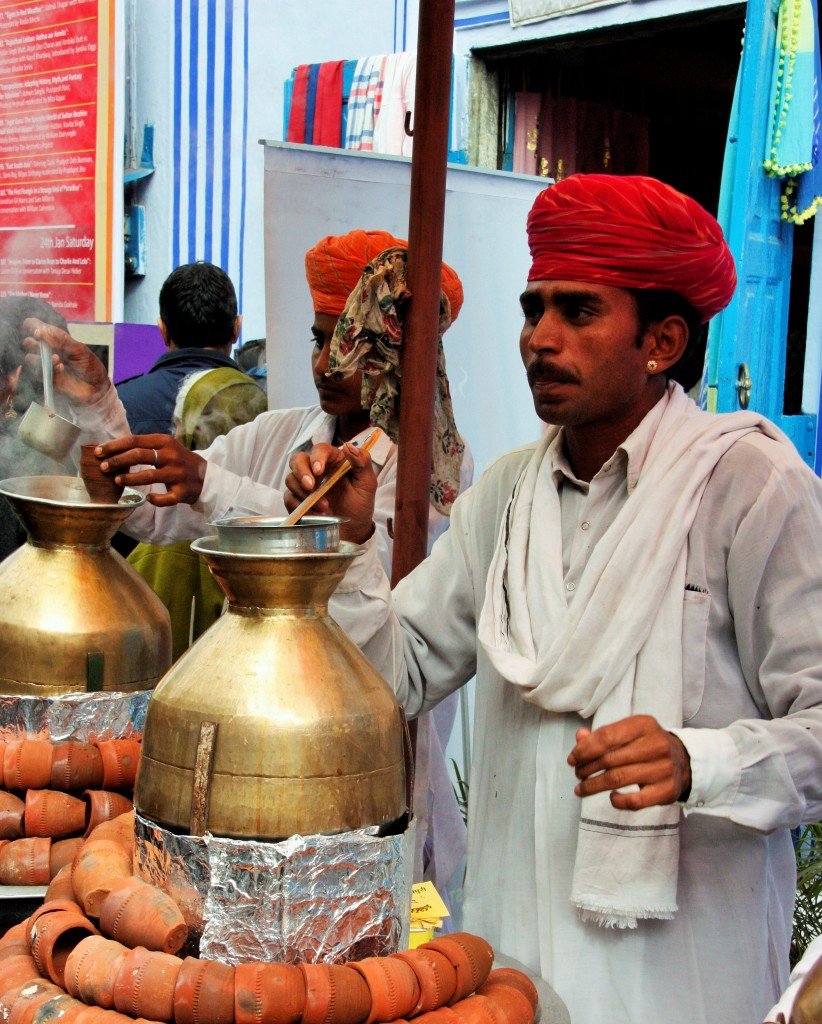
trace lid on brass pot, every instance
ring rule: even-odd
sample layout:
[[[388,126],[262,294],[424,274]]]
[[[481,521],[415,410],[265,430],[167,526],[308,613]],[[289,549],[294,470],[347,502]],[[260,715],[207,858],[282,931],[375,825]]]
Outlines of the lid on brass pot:
[[[328,516],[305,516],[294,526],[284,526],[284,517],[246,515],[225,518],[212,522],[217,531],[217,546],[219,550],[232,553],[265,554],[306,554],[336,552],[340,550],[340,525],[345,522],[344,518]]]

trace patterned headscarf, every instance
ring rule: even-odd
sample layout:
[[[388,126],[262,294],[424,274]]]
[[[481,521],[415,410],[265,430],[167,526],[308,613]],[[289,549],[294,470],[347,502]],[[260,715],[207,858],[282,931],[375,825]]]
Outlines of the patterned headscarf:
[[[528,238],[533,262],[527,280],[569,280],[634,289],[673,290],[694,306],[703,323],[725,308],[733,296],[737,281],[733,258],[717,221],[693,199],[651,177],[590,174],[573,175],[539,193],[528,216]]]
[[[394,247],[407,248],[407,242],[384,231],[367,231],[358,229],[341,236],[326,236],[307,252],[305,258],[306,276],[315,312],[339,317],[343,310],[353,289],[358,285],[364,267],[382,252]],[[462,284],[455,271],[443,262],[440,285],[450,302],[452,323],[456,320],[463,302]]]
[[[403,320],[406,303],[411,297],[406,284],[407,251],[404,246],[394,246],[376,257],[363,271],[359,283],[352,291],[338,320],[330,348],[328,370],[349,377],[360,369],[363,373],[362,406],[370,409],[371,423],[382,428],[396,444],[398,439],[399,417],[399,395],[402,373]],[[430,499],[437,510],[446,515],[459,493],[461,464],[465,446],[455,424],[445,364],[442,336],[452,322],[449,296],[443,291],[441,300],[434,414],[434,437]]]

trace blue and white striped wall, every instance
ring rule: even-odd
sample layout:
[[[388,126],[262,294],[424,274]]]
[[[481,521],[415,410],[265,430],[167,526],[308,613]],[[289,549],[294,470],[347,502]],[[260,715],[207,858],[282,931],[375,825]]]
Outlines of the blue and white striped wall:
[[[172,157],[171,266],[203,259],[221,266],[234,281],[242,309],[246,220],[248,130],[249,0],[174,0],[172,106]]]

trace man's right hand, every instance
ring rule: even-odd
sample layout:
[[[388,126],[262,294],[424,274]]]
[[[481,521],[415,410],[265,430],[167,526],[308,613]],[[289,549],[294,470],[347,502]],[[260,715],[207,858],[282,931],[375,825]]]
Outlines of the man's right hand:
[[[23,343],[27,353],[26,359],[30,365],[40,366],[39,341],[45,341],[52,351],[54,389],[73,402],[80,404],[91,404],[103,397],[111,385],[106,369],[88,347],[72,338],[67,332],[55,326],[46,324],[35,318],[27,318],[23,323],[22,328],[25,335]]]
[[[117,482],[124,486],[143,486],[159,483],[166,485],[166,493],[149,493],[146,500],[158,507],[167,507],[182,503],[192,504],[198,500],[202,491],[207,464],[205,459],[181,445],[175,438],[165,434],[124,436],[101,445],[94,451],[101,459],[101,470],[105,473],[113,473]],[[135,472],[129,472],[134,465],[147,467]]]
[[[284,500],[289,512],[317,488],[322,479],[334,471],[344,461],[351,462],[352,469],[313,507],[312,512],[337,516],[347,519],[340,527],[340,538],[359,544],[364,543],[374,532],[373,520],[377,482],[369,453],[347,443],[340,449],[325,443],[314,445],[310,453],[296,452],[290,459],[290,472],[285,482],[286,492]]]

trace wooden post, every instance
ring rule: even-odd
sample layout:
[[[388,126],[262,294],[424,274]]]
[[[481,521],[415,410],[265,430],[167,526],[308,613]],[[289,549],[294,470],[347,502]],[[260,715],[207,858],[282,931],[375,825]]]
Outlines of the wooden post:
[[[392,584],[396,584],[426,556],[432,450],[433,410],[436,369],[449,119],[454,14],[455,0],[420,0],[419,14],[409,222],[407,280],[412,297],[405,320],[397,482],[392,571]]]

